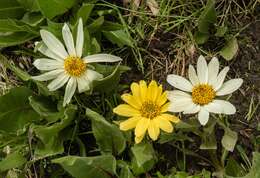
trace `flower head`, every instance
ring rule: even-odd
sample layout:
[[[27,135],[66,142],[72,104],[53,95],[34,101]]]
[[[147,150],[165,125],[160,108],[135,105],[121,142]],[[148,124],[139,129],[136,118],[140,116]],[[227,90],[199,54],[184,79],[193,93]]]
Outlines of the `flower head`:
[[[166,132],[171,133],[173,130],[172,122],[176,123],[180,121],[176,116],[165,113],[168,111],[169,102],[167,100],[166,92],[163,92],[161,84],[159,87],[155,81],[151,81],[148,87],[145,81],[141,81],[138,83],[132,83],[131,86],[132,95],[127,93],[121,96],[122,100],[128,104],[121,104],[113,110],[116,114],[130,118],[120,123],[120,130],[126,131],[135,128],[135,142],[137,143],[141,142],[146,133],[147,129],[149,135],[152,140],[157,140],[160,133],[160,129]]]
[[[192,65],[189,66],[188,76],[190,81],[180,76],[172,74],[167,76],[168,83],[181,90],[173,90],[168,93],[168,98],[171,103],[169,107],[169,111],[176,112],[182,112],[185,114],[199,113],[198,116],[199,122],[204,126],[208,121],[210,112],[218,114],[233,114],[236,112],[236,108],[228,101],[216,99],[216,97],[226,95],[231,93],[238,89],[242,85],[243,81],[241,78],[236,79],[232,79],[224,83],[225,78],[228,71],[229,71],[229,67],[226,67],[219,72],[219,62],[216,57],[212,58],[208,66],[204,57],[200,56],[197,63],[197,73]]]
[[[47,72],[38,76],[31,77],[32,79],[40,81],[45,81],[52,80],[48,86],[48,90],[53,91],[59,89],[67,83],[64,97],[63,106],[69,103],[77,88],[80,93],[89,90],[91,83],[95,80],[102,79],[103,75],[87,67],[89,63],[102,62],[115,62],[123,60],[117,56],[106,54],[98,54],[82,57],[83,46],[84,42],[84,36],[82,19],[80,19],[77,28],[77,33],[76,44],[74,41],[73,36],[68,25],[65,23],[62,29],[62,34],[66,49],[62,43],[51,33],[45,30],[41,30],[40,32],[43,42],[43,44],[37,49],[42,53],[49,58],[44,58],[36,59],[33,64],[38,69]]]

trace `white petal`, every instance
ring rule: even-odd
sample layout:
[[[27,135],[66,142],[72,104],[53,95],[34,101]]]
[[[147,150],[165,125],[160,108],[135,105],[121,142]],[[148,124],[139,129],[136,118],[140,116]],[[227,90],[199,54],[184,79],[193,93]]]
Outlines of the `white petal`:
[[[212,100],[214,101],[207,105],[206,104],[205,109],[206,109],[210,112],[219,114],[223,113],[224,114],[231,115],[229,114],[234,114],[236,111],[236,107],[235,109],[234,105],[227,101],[223,100]]]
[[[81,77],[77,78],[78,89],[79,93],[81,93],[90,89],[90,82],[87,78],[87,72],[85,72],[85,74]]]
[[[186,105],[186,108],[183,112],[183,114],[193,114],[199,112],[201,107],[199,107],[201,106],[193,103],[191,105],[190,103],[187,107]]]
[[[232,79],[224,83],[222,86],[216,93],[217,96],[220,96],[229,94],[235,91],[242,85],[243,81],[243,80],[239,78],[240,79]]]
[[[65,49],[62,43],[51,33],[45,30],[40,30],[40,32],[43,42],[47,45],[48,49],[52,51],[54,53],[60,57],[64,59],[68,56],[68,54]]]
[[[60,88],[68,81],[69,77],[69,76],[63,73],[61,74],[55,79],[47,86],[50,91],[54,91]]]
[[[175,87],[184,91],[186,91],[191,92],[192,90],[192,85],[188,80],[183,77],[177,75],[171,74],[172,75],[168,75],[167,78],[167,82],[174,87]]]
[[[33,63],[34,66],[39,70],[52,70],[60,68],[62,69],[63,67],[63,62],[51,59],[43,58],[39,58],[41,59],[36,59]]]
[[[226,75],[229,70],[229,67],[228,66],[223,69],[221,71],[217,77],[216,82],[215,82],[212,84],[215,91],[217,91],[222,85],[225,79]]]
[[[94,80],[98,80],[103,78],[103,75],[95,71],[88,69],[87,68],[86,75],[86,76],[90,83],[91,82]]]
[[[189,100],[191,97],[191,95],[182,91],[178,90],[175,90],[171,91],[167,91],[167,97],[170,101],[174,101],[175,100],[188,98]]]
[[[41,81],[45,81],[50,80],[55,78],[62,73],[64,73],[64,70],[62,69],[58,69],[48,72],[45,73],[38,76],[36,76],[30,77],[34,80]]]
[[[218,58],[214,57],[213,57],[210,62],[208,66],[208,83],[211,84],[212,84],[216,81],[219,70],[219,62]]]
[[[65,60],[54,53],[50,50],[48,48],[44,43],[37,43],[36,46],[38,47],[36,47],[38,51],[39,51],[46,56],[53,59],[60,61],[64,61]]]
[[[193,66],[191,65],[189,65],[188,76],[189,74],[189,80],[191,81],[192,85],[196,85],[199,84],[199,79]]]
[[[198,115],[198,119],[201,124],[202,125],[204,125],[202,126],[206,125],[209,119],[209,112],[203,108],[200,109],[202,110],[200,110]]]
[[[62,33],[63,39],[65,43],[67,49],[70,56],[76,56],[76,53],[74,43],[73,37],[68,25],[65,23],[62,29]]]
[[[185,110],[189,105],[193,104],[192,99],[186,98],[182,99],[181,99],[170,102],[169,108],[168,110],[172,112],[181,112]]]
[[[80,18],[78,23],[77,32],[76,48],[76,52],[77,56],[81,58],[83,49],[84,39],[83,23],[81,18]]]
[[[198,58],[197,67],[197,72],[200,83],[207,83],[208,81],[208,70],[207,63],[204,57],[202,55]]]
[[[77,82],[76,79],[71,77],[67,84],[65,91],[64,99],[63,104],[64,107],[69,103],[75,92],[77,86]]]
[[[122,59],[120,57],[108,54],[96,54],[94,55],[90,55],[83,58],[84,62],[87,63],[103,62],[115,62],[122,61]]]

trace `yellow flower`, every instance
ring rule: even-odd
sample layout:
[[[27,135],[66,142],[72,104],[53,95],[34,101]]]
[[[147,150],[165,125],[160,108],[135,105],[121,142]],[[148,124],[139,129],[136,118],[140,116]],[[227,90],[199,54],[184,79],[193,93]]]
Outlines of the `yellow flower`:
[[[126,131],[135,128],[135,142],[140,143],[144,137],[147,130],[149,135],[152,140],[157,140],[160,133],[160,129],[168,133],[172,133],[173,129],[171,122],[175,123],[179,122],[179,118],[173,115],[165,113],[168,111],[169,102],[167,102],[167,94],[162,89],[162,85],[158,86],[155,81],[151,81],[148,87],[145,81],[141,81],[138,83],[132,83],[131,86],[132,95],[127,93],[121,96],[122,100],[128,104],[121,104],[115,108],[114,108],[113,112],[121,116],[130,117],[130,118],[120,123],[120,130]]]

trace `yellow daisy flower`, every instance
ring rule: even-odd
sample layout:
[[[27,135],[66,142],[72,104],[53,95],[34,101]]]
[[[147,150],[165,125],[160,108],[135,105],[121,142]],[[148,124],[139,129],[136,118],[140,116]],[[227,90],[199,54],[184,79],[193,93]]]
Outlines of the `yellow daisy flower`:
[[[149,135],[152,140],[157,140],[160,133],[160,129],[168,133],[172,133],[173,129],[171,122],[175,123],[179,122],[179,118],[173,115],[165,113],[168,111],[169,102],[167,102],[167,94],[162,89],[162,85],[158,86],[155,81],[151,81],[147,87],[146,81],[141,81],[138,83],[132,83],[131,86],[132,95],[127,93],[121,96],[122,100],[128,104],[121,104],[115,108],[114,108],[113,112],[121,116],[130,117],[130,118],[120,123],[120,130],[126,131],[135,128],[135,142],[140,143],[144,137],[147,130]]]

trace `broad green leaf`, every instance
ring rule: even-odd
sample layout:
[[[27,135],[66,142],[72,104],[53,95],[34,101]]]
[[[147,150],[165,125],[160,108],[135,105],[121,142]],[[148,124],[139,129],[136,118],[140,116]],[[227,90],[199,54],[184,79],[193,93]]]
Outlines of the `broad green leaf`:
[[[93,33],[99,30],[103,24],[104,22],[104,17],[102,16],[100,17],[99,17],[92,22],[92,23],[87,26],[87,28],[89,32],[89,33]]]
[[[133,172],[137,175],[147,172],[152,169],[154,165],[157,161],[157,156],[156,158],[155,152],[152,145],[148,143],[141,143],[133,146],[131,149],[132,155],[133,153],[132,160],[132,168]]]
[[[209,34],[205,33],[200,33],[202,32],[197,31],[194,36],[194,38],[197,44],[203,44],[207,42],[209,38]]]
[[[44,16],[48,18],[48,19],[52,19],[54,17],[58,15],[60,15],[68,11],[77,1],[75,0],[37,0],[40,10]]]
[[[103,33],[107,39],[111,41],[113,44],[117,44],[120,48],[121,47],[125,45],[128,46],[133,47],[133,43],[131,37],[123,30],[118,30],[116,31],[103,31]]]
[[[109,21],[105,21],[103,25],[102,26],[102,31],[114,31],[123,30],[124,28],[124,26],[118,23],[111,22]]]
[[[105,120],[105,118],[97,113],[87,108],[86,112],[86,116],[91,119],[93,133],[100,150],[103,154],[112,153],[117,155],[123,152],[125,148],[126,144],[125,138],[124,137],[122,133],[117,126],[114,125]]]
[[[94,86],[95,90],[102,92],[104,92],[108,93],[115,89],[118,85],[118,84],[120,77],[121,74],[129,70],[130,70],[130,68],[125,66],[120,66],[120,64],[119,64],[116,66],[109,66],[96,64],[95,67],[97,71],[105,76],[107,76],[102,79],[97,81],[94,81]]]
[[[240,177],[245,175],[245,171],[244,170],[236,160],[231,157],[230,157],[227,162],[227,164],[225,168],[225,173],[228,175],[237,177],[241,176]]]
[[[5,19],[9,18],[20,19],[23,15],[25,13],[25,9],[15,0],[0,0],[0,19]]]
[[[13,46],[24,43],[38,36],[38,35],[33,34],[25,32],[16,32],[14,33],[9,34],[5,35],[1,35],[0,33],[0,48],[3,47]]]
[[[44,18],[40,12],[28,12],[23,16],[22,21],[27,24],[34,27],[41,23],[44,19]]]
[[[253,152],[253,161],[251,169],[250,169],[248,174],[243,177],[235,177],[227,175],[225,175],[225,178],[260,178],[260,153],[258,152]]]
[[[93,4],[88,4],[84,3],[80,8],[77,13],[77,17],[76,15],[77,19],[79,19],[81,17],[83,21],[83,23],[84,25],[87,21],[91,13],[93,8],[94,8],[95,5]]]
[[[17,168],[23,165],[26,161],[26,160],[22,154],[17,151],[15,152],[14,152],[8,155],[7,156],[5,159],[0,161],[0,173],[8,170],[13,168]]]
[[[210,26],[216,22],[217,16],[215,6],[215,0],[208,0],[207,4],[206,4],[205,8],[199,18],[198,22],[198,26],[199,32],[206,34],[209,33]]]
[[[233,59],[233,57],[237,54],[238,48],[238,43],[236,38],[234,36],[233,38],[227,41],[225,46],[220,50],[220,55],[224,58],[229,61],[229,60]]]
[[[200,149],[217,149],[217,146],[215,134],[215,130],[216,120],[214,119],[210,119],[207,125],[203,129],[203,134],[201,136],[201,140],[202,142],[200,146]]]
[[[63,143],[67,138],[62,134],[62,132],[66,127],[70,125],[74,118],[76,113],[77,107],[75,106],[70,106],[65,109],[64,114],[60,119],[62,120],[53,124],[49,126],[39,125],[35,125],[33,128],[35,135],[39,138],[41,142],[38,142],[35,152],[36,155],[41,157],[42,156],[49,156],[57,154],[63,153],[64,150]]]
[[[39,33],[33,28],[23,22],[13,19],[0,19],[0,32],[4,33],[7,32],[26,32],[31,33],[36,35],[37,34]]]
[[[33,121],[37,121],[39,117],[39,115],[33,110],[29,104],[29,102],[28,97],[32,95],[32,91],[25,87],[17,87],[19,88],[15,88],[11,89],[9,93],[0,97],[0,131],[2,131],[10,133],[16,133],[19,131],[24,130],[27,125],[32,123]]]
[[[31,11],[32,12],[39,11],[39,6],[38,8],[37,0],[17,0],[17,2],[19,2],[21,6],[22,6],[27,10]]]
[[[236,137],[238,137],[236,132],[231,130],[228,128],[224,129],[225,132],[223,137],[221,141],[222,144],[225,149],[232,152],[233,151],[236,144],[238,138]]]
[[[50,101],[50,98],[39,96],[32,96],[30,97],[29,98],[30,104],[33,109],[41,116],[47,120],[49,122],[55,122],[63,116],[65,114],[61,111],[57,111],[56,107],[54,103]]]
[[[55,163],[59,164],[69,173],[75,178],[110,178],[116,176],[116,162],[115,158],[111,155],[101,155],[103,156],[88,157],[68,156],[67,156],[52,160],[53,163]]]
[[[134,177],[131,171],[130,170],[129,166],[125,165],[127,166],[125,166],[122,168],[121,169],[119,178],[134,178]]]

